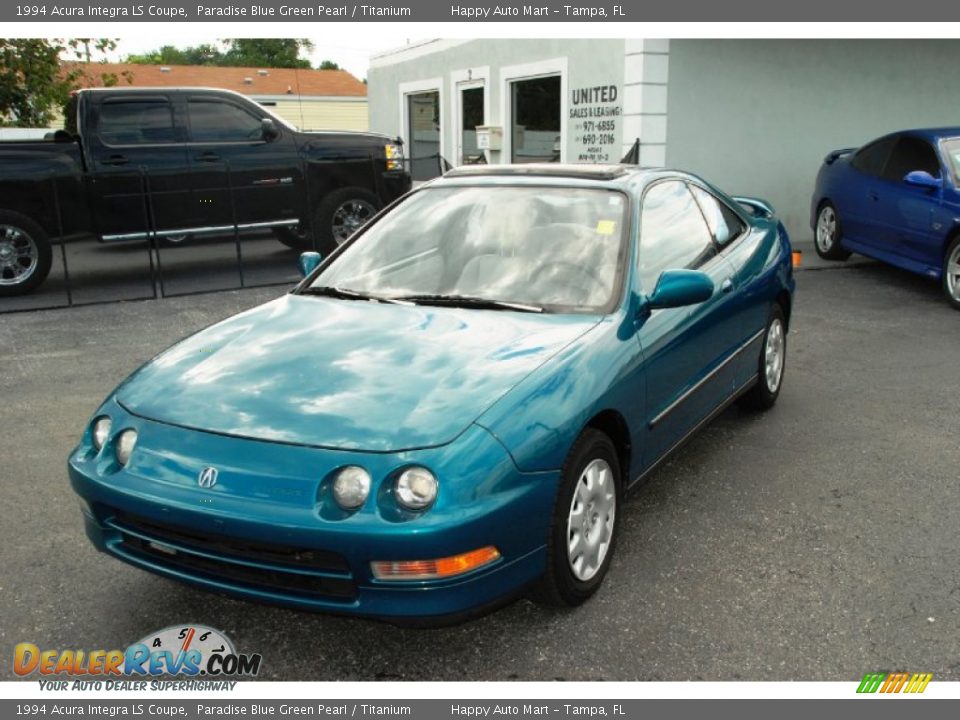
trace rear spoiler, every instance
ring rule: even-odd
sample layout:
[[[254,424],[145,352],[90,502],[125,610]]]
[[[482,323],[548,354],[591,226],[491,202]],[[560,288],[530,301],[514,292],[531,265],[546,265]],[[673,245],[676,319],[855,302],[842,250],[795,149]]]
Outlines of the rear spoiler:
[[[775,213],[773,206],[766,201],[758,198],[743,196],[734,196],[732,199],[742,206],[752,215],[756,217],[762,217],[767,218],[772,217]]]
[[[824,164],[830,165],[841,156],[849,154],[855,151],[858,148],[847,148],[843,149],[835,150],[826,155],[824,159]]]

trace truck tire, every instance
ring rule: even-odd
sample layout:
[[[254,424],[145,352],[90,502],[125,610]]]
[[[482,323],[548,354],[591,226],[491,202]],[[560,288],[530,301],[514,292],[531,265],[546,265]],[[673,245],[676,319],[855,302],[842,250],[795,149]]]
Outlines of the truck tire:
[[[274,228],[274,234],[281,243],[297,250],[318,250],[324,257],[328,255],[373,217],[379,210],[381,206],[379,199],[372,192],[356,187],[348,187],[335,190],[322,198],[313,216],[312,232],[316,234],[316,244],[310,232],[304,230],[299,226],[295,228]]]
[[[47,232],[36,222],[27,216],[15,211],[0,209],[0,297],[25,294],[37,287],[46,279],[52,265],[52,251]]]
[[[320,251],[326,254],[334,250],[374,217],[380,209],[380,203],[377,197],[369,191],[354,187],[341,189],[329,194],[321,201],[314,218],[320,246]]]

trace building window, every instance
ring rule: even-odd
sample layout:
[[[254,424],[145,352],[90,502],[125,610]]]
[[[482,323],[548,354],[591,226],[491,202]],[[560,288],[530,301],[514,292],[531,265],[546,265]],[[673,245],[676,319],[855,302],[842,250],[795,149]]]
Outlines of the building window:
[[[483,85],[461,89],[461,162],[470,163],[478,161],[482,152],[477,148],[477,138],[476,127],[484,124],[484,99],[485,93]]]
[[[561,79],[559,75],[512,81],[511,86],[511,163],[558,162],[560,158],[561,134]]]
[[[411,173],[414,181],[427,180],[440,175],[440,163],[439,159],[441,126],[440,115],[440,91],[427,91],[429,92],[412,93],[407,95],[407,105],[409,136],[408,154],[411,161]]]

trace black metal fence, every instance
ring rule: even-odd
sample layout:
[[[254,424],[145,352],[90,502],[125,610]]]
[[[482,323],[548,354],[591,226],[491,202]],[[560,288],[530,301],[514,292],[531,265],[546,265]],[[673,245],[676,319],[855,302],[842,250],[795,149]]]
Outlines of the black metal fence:
[[[65,235],[64,229],[71,226],[64,216],[55,178],[49,180],[51,206],[56,217],[42,224],[56,229],[50,236],[53,253],[52,265],[46,281],[28,294],[0,297],[0,313],[59,308],[91,304],[163,298],[253,287],[291,285],[300,280],[296,261],[300,251],[282,244],[273,229],[245,227],[237,223],[232,177],[227,166],[227,185],[233,220],[228,226],[178,238],[155,228],[155,198],[148,168],[131,168],[131,173],[139,174],[143,201],[141,229],[133,228],[126,235],[136,235],[135,239],[104,242],[93,234]],[[438,154],[404,160],[407,170],[432,178],[443,174],[452,166]]]

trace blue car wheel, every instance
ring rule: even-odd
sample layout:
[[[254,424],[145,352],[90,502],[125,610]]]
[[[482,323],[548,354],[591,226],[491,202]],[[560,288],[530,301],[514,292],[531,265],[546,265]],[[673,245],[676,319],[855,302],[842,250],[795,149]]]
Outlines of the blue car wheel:
[[[842,248],[840,241],[842,234],[842,229],[839,215],[831,202],[825,200],[821,205],[818,213],[815,231],[815,245],[818,256],[830,260],[845,260],[850,256],[850,252]]]
[[[949,245],[944,257],[943,270],[943,288],[948,300],[954,309],[960,310],[960,235]]]
[[[602,583],[614,553],[617,534],[617,507],[622,488],[621,471],[616,449],[606,434],[588,427],[580,436],[568,454],[562,472],[549,533],[547,567],[538,589],[539,599],[550,604],[570,607],[579,605],[595,593]]]

